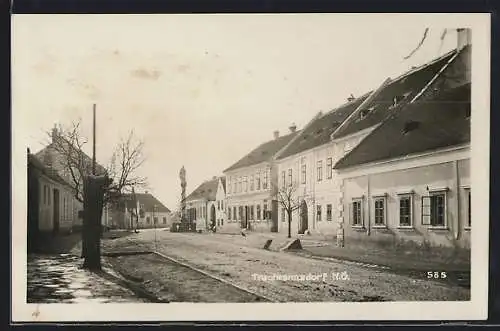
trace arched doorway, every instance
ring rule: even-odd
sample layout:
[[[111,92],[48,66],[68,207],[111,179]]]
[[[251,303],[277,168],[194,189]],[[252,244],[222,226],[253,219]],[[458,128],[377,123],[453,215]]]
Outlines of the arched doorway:
[[[215,207],[212,203],[211,209],[210,216],[211,214],[210,219],[210,228],[215,227],[216,219],[216,212]]]
[[[308,210],[306,202],[303,200],[300,207],[300,215],[299,230],[299,234],[304,234],[304,233],[308,228]]]

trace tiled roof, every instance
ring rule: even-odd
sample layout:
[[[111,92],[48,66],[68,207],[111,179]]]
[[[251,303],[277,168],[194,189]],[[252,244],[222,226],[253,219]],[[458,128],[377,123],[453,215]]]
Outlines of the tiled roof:
[[[45,165],[34,155],[30,153],[28,155],[28,167],[32,166],[32,167],[36,168],[48,177],[53,180],[61,184],[71,187],[71,186],[64,178],[59,175],[57,171]]]
[[[449,60],[455,55],[456,51],[454,50],[418,68],[414,69],[392,81],[380,91],[377,95],[360,110],[359,116],[355,116],[347,121],[340,130],[333,135],[333,139],[342,137],[376,125],[382,122],[389,114],[393,108],[395,98],[399,105],[410,102],[432,79]]]
[[[411,154],[425,152],[470,143],[470,118],[466,114],[470,114],[470,84],[466,84],[459,87],[442,92],[433,99],[425,99],[402,107],[399,111],[394,113],[347,155],[336,163],[334,168],[340,169],[362,164],[406,156]]]
[[[234,164],[228,168],[223,171],[225,172],[249,166],[261,163],[267,161],[271,160],[277,152],[278,152],[290,142],[300,131],[297,131],[277,138],[264,143],[259,146],[246,155]]]
[[[218,185],[218,176],[217,178],[209,180],[204,182],[195,189],[186,199],[186,201],[189,201],[203,199],[210,201],[212,201],[216,200],[216,196]]]
[[[139,203],[140,204],[144,205],[144,210],[147,212],[151,212],[153,211],[155,206],[156,206],[156,210],[154,211],[161,212],[170,212],[170,211],[167,207],[151,194],[149,193],[135,193],[136,198]],[[122,196],[122,200],[128,201],[132,201],[133,197],[132,194],[125,194]]]
[[[367,94],[354,100],[328,112],[315,120],[303,130],[299,137],[286,148],[278,157],[279,160],[287,157],[329,142],[330,140],[330,136],[335,130],[368,96]]]

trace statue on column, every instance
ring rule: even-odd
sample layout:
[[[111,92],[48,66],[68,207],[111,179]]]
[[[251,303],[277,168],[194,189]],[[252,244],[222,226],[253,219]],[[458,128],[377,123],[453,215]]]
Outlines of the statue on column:
[[[183,222],[186,220],[185,216],[185,212],[186,204],[185,206],[186,192],[186,184],[187,186],[186,177],[186,171],[183,165],[179,172],[179,176],[181,183],[181,222]]]

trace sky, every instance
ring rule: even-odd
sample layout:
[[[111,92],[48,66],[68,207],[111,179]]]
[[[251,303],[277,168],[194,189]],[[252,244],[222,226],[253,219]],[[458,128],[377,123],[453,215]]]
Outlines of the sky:
[[[415,66],[423,64],[456,47],[456,26],[441,26],[438,19],[424,20],[418,16],[346,14],[316,14],[259,15],[14,15],[12,30],[12,85],[13,137],[35,152],[47,145],[47,133],[56,123],[65,126],[81,119],[83,135],[92,137],[92,104],[97,106],[97,161],[106,166],[119,140],[131,130],[144,142],[145,162],[137,174],[148,178],[150,192],[171,209],[177,208],[180,192],[179,169],[184,165],[187,172],[187,194],[205,180],[221,175],[224,170],[260,144],[273,138],[273,130],[285,135],[293,122],[300,130],[320,111],[328,111],[344,103],[351,93],[357,97],[377,87],[388,77],[394,78]],[[429,25],[428,37],[422,47],[408,60],[403,59],[415,48]],[[450,28],[442,42],[441,37],[444,28]],[[92,151],[90,143],[85,150],[90,156]]]

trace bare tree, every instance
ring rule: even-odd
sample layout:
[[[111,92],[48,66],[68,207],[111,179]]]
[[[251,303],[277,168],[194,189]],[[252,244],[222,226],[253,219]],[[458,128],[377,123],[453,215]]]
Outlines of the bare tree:
[[[96,171],[98,175],[106,175],[109,179],[109,184],[106,188],[104,194],[104,204],[116,202],[121,197],[123,193],[130,193],[133,187],[143,187],[147,186],[147,178],[136,175],[136,171],[141,167],[145,160],[143,152],[144,143],[136,138],[132,129],[127,137],[120,140],[113,153],[110,161],[107,167],[96,165]],[[85,144],[89,141],[81,134],[80,121],[76,121],[66,128],[59,127],[55,136],[51,132],[52,140],[52,147],[56,153],[59,165],[59,170],[70,182],[74,189],[74,195],[77,200],[83,203],[83,178],[88,175],[92,174],[92,160],[83,151]]]
[[[273,191],[275,192],[278,203],[285,212],[287,216],[288,228],[288,238],[291,238],[291,228],[292,216],[294,212],[300,208],[302,200],[299,199],[298,192],[298,185],[296,181],[292,183],[286,183],[279,186],[273,183]],[[305,195],[303,198],[304,199],[308,198]]]
[[[133,188],[147,185],[146,178],[135,174],[145,160],[142,152],[144,144],[136,139],[132,130],[125,139],[121,139],[112,155],[109,165],[105,167],[96,164],[96,175],[105,176],[104,186],[100,194],[92,197],[99,199],[96,212],[92,212],[92,216],[97,218],[99,234],[87,231],[82,231],[82,255],[85,259],[84,266],[100,268],[100,257],[93,256],[89,257],[87,253],[89,245],[100,246],[100,221],[102,217],[103,207],[107,205],[117,205],[123,194],[131,192]],[[52,140],[50,146],[54,151],[50,161],[53,165],[69,182],[73,189],[75,199],[84,203],[84,181],[92,172],[92,159],[82,151],[88,140],[81,134],[80,121],[76,121],[66,128],[59,127],[50,133]],[[98,262],[94,263],[88,263],[87,259]],[[84,229],[86,225],[84,220]]]

